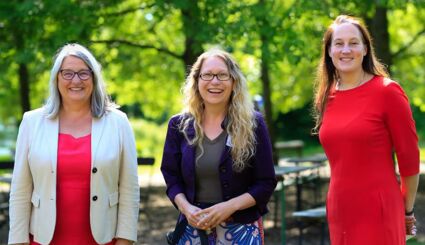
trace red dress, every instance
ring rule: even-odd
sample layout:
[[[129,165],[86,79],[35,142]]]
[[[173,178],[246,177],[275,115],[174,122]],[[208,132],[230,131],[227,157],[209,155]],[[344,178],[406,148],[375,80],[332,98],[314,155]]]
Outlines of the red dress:
[[[419,173],[419,160],[418,139],[408,100],[400,86],[396,83],[382,77],[375,76],[370,81],[354,89],[342,91],[331,91],[328,101],[319,135],[321,143],[330,162],[331,172],[330,184],[327,199],[327,211],[331,245],[401,245],[405,243],[404,202],[397,179],[392,158],[393,148],[397,155],[399,172],[403,177]]]
[[[58,145],[57,174],[57,208],[55,229],[53,238],[50,244],[55,245],[75,245],[73,244],[97,245],[92,235],[90,225],[90,185],[91,163],[91,135],[87,135],[79,138],[75,138],[71,135],[65,134],[59,134]],[[31,244],[37,244],[31,239]]]

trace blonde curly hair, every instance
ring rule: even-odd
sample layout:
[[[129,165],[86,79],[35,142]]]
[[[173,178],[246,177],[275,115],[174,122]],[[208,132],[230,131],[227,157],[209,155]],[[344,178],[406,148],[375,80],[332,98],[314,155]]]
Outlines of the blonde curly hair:
[[[198,82],[202,65],[205,60],[210,57],[217,57],[223,60],[227,66],[231,78],[234,84],[227,110],[227,124],[225,130],[230,137],[232,145],[231,150],[231,154],[233,161],[233,169],[238,172],[242,171],[248,164],[249,160],[255,153],[255,149],[256,141],[254,129],[256,128],[257,124],[255,117],[254,105],[250,99],[247,86],[247,82],[238,65],[232,56],[228,53],[219,49],[211,49],[200,55],[192,67],[183,88],[183,92],[185,97],[184,101],[183,118],[179,126],[180,130],[191,145],[199,146],[202,152],[200,156],[203,154],[202,141],[205,136],[202,127],[202,116],[204,112],[204,105],[203,100],[198,89]],[[192,122],[195,130],[195,136],[190,140],[187,134],[187,129]]]

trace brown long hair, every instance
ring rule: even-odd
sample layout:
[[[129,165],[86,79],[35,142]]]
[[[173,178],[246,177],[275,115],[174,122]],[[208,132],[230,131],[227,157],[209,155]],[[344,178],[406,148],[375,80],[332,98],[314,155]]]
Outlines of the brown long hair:
[[[376,75],[387,77],[389,76],[384,64],[378,61],[375,54],[371,36],[364,23],[359,19],[351,16],[343,15],[339,15],[327,29],[322,40],[322,51],[321,60],[317,70],[317,76],[315,82],[315,87],[314,108],[313,108],[315,120],[315,126],[313,130],[313,134],[318,134],[321,125],[329,94],[337,79],[337,72],[335,67],[329,54],[329,52],[335,27],[348,22],[358,28],[362,36],[363,42],[367,48],[367,52],[362,61],[362,67],[365,72]]]

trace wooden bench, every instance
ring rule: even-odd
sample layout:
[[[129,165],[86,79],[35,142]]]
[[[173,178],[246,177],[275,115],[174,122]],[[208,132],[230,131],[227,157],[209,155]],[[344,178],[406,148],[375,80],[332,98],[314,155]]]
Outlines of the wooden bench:
[[[322,154],[318,154],[310,156],[299,158],[290,158],[286,159],[287,163],[296,165],[297,166],[304,166],[304,164],[319,166],[315,170],[308,175],[298,176],[296,180],[297,187],[297,200],[301,200],[302,194],[302,189],[307,188],[313,190],[314,194],[314,199],[310,206],[317,206],[320,202],[321,197],[320,190],[321,183],[320,172],[320,167],[324,166],[327,159],[326,155]],[[302,210],[302,202],[298,202],[296,208],[297,212],[298,211]]]
[[[14,161],[13,160],[9,160],[7,161],[0,161],[0,169],[13,169],[14,165]]]
[[[299,230],[299,244],[301,245],[303,240],[303,230],[308,227],[319,224],[320,226],[321,232],[320,245],[324,245],[325,236],[326,222],[326,207],[324,206],[320,206],[320,207],[309,209],[298,211],[292,213],[292,216],[297,219],[297,223]]]
[[[303,153],[304,143],[302,140],[291,140],[287,141],[282,141],[276,142],[274,146],[278,152],[281,151],[283,151],[292,150],[296,152],[298,157],[301,157]]]

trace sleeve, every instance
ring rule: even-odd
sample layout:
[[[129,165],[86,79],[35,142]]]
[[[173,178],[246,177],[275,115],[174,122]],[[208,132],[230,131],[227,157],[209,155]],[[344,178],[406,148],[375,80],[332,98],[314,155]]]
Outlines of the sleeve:
[[[178,132],[177,118],[175,117],[169,121],[164,147],[161,166],[161,171],[167,186],[166,192],[169,198],[175,207],[177,207],[174,201],[176,195],[180,193],[184,193],[184,184],[180,169],[181,165],[181,161],[182,155],[180,145],[179,130]]]
[[[116,237],[122,238],[134,241],[137,241],[138,214],[139,212],[139,201],[140,197],[138,179],[137,156],[134,134],[130,124],[126,116],[124,114],[124,120],[121,125],[122,129],[122,133],[121,138],[122,142],[119,183],[119,200],[118,217]]]
[[[396,153],[400,175],[405,176],[413,175],[419,173],[419,158],[418,137],[416,133],[415,123],[412,114],[408,99],[400,85],[394,82],[391,82],[386,85],[384,102],[385,104],[385,119],[386,125],[389,130],[390,136]]]
[[[276,186],[277,182],[275,175],[272,153],[272,147],[267,128],[263,119],[262,116],[258,115],[257,120],[256,136],[257,144],[255,155],[253,159],[253,163],[255,178],[256,179],[255,184],[249,187],[248,192],[256,201],[257,206],[262,210],[266,210],[266,206],[270,198],[273,193]]]
[[[19,129],[16,145],[16,150],[15,154],[14,167],[11,186],[9,205],[9,211],[10,227],[8,241],[9,244],[20,243],[29,243],[29,228],[31,212],[31,198],[33,187],[33,182],[28,160],[30,136],[27,113],[25,113]]]

